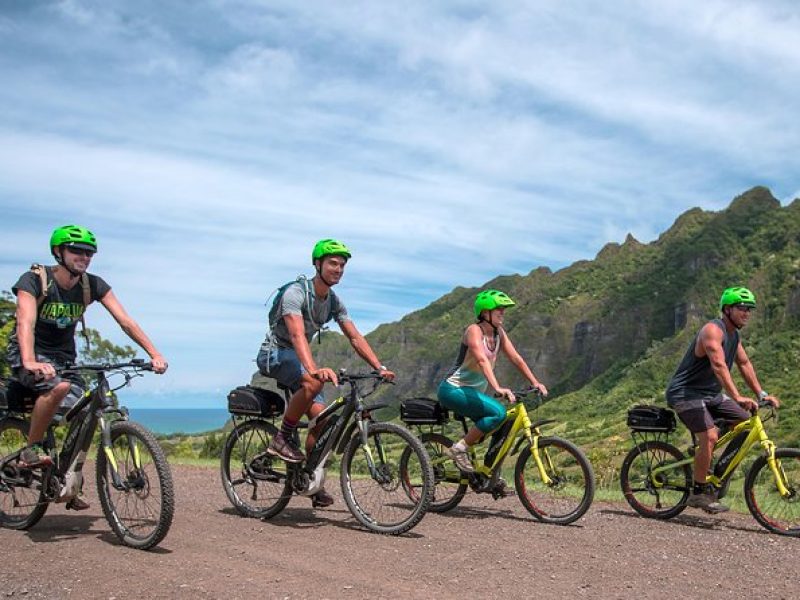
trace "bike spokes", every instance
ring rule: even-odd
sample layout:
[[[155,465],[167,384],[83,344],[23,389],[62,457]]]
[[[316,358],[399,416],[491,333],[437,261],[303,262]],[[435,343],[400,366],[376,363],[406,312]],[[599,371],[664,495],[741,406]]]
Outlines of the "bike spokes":
[[[97,470],[98,490],[105,515],[115,532],[125,544],[139,548],[148,548],[158,543],[166,534],[171,524],[174,506],[174,495],[169,468],[162,450],[150,432],[137,424],[125,421],[119,421],[112,424],[111,436],[111,446],[98,453]]]

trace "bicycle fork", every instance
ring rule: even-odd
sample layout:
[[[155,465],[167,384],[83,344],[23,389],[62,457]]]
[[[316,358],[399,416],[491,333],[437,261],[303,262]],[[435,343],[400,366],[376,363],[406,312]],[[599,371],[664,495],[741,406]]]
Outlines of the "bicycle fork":
[[[131,487],[129,483],[123,481],[119,474],[119,467],[113,449],[111,438],[111,431],[110,423],[101,417],[100,420],[101,436],[103,451],[111,468],[112,486],[119,491],[129,491]],[[127,436],[128,446],[136,472],[141,472],[141,460],[138,445],[130,436]]]
[[[767,463],[775,479],[777,489],[783,499],[784,498],[791,497],[794,492],[786,487],[786,476],[779,461],[775,456],[775,444],[767,439],[766,441],[762,441],[762,445],[764,446],[767,453]]]
[[[379,483],[385,484],[390,482],[390,478],[387,473],[381,472],[376,466],[372,451],[368,443],[369,421],[357,417],[357,425],[361,439],[361,444],[367,463],[371,477]],[[387,461],[385,451],[381,443],[379,434],[375,434],[375,443],[381,464],[386,464]]]

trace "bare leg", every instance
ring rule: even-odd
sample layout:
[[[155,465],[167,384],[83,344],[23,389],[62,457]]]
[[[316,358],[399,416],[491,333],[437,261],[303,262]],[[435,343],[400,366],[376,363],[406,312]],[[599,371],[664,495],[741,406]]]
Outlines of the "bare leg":
[[[697,483],[702,483],[706,481],[707,474],[710,466],[714,447],[718,439],[718,433],[716,428],[712,428],[707,431],[695,434],[697,438],[697,448],[694,460],[694,481]]]
[[[48,427],[56,413],[61,403],[69,392],[71,383],[67,381],[62,381],[46,393],[37,398],[31,416],[31,421],[28,439],[28,444],[41,443]]]

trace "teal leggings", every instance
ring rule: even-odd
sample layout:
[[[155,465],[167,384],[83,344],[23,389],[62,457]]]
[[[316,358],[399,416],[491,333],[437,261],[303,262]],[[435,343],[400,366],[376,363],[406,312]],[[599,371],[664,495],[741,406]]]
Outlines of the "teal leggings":
[[[505,419],[507,413],[503,404],[487,395],[469,387],[457,387],[444,380],[439,386],[437,396],[442,406],[459,414],[468,417],[473,420],[477,428],[485,434],[490,432],[499,427]]]

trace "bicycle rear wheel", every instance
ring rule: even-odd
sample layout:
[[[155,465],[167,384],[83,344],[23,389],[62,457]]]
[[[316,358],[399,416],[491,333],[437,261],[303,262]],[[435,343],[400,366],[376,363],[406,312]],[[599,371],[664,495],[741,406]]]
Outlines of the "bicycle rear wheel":
[[[778,534],[799,537],[800,533],[800,449],[792,448],[778,448],[775,452],[776,461],[779,461],[778,470],[783,484],[789,491],[789,496],[781,496],[773,473],[769,466],[765,456],[759,457],[749,470],[744,485],[745,499],[749,510],[756,520],[768,530]]]
[[[686,502],[692,488],[692,470],[689,464],[662,471],[654,475],[652,471],[656,468],[685,459],[683,453],[677,448],[663,441],[651,440],[638,445],[627,454],[622,464],[620,474],[620,482],[623,494],[627,502],[637,513],[647,518],[668,519],[678,516],[686,507]]]
[[[0,527],[22,530],[30,528],[38,522],[46,512],[48,504],[43,497],[42,470],[20,468],[16,460],[5,463],[0,474]],[[0,457],[7,457],[27,445],[28,423],[21,419],[9,417],[0,421]]]
[[[161,542],[168,532],[172,522],[174,509],[174,493],[171,473],[165,455],[152,433],[138,423],[120,420],[110,424],[111,447],[107,449],[102,445],[97,449],[96,474],[99,499],[105,516],[115,534],[125,545],[139,549],[149,549]],[[112,474],[115,469],[119,477],[119,484],[115,484]]]
[[[270,423],[258,420],[247,420],[235,427],[226,440],[221,461],[221,476],[224,489],[228,498],[238,512],[244,516],[256,518],[270,518],[281,512],[290,501],[292,492],[287,473],[287,467],[284,461],[267,453],[267,449],[278,430]]]
[[[433,497],[428,507],[431,512],[442,513],[453,509],[461,502],[468,488],[466,477],[455,465],[450,457],[445,453],[445,449],[451,447],[454,442],[442,434],[431,432],[418,436],[429,456],[433,470],[434,484]],[[400,462],[401,474],[401,479],[409,497],[414,500],[419,499],[419,491],[417,487],[411,485],[412,477],[407,476],[408,463],[413,451],[411,447],[407,447],[403,452]]]
[[[341,486],[344,499],[349,509],[358,521],[372,531],[387,534],[401,534],[413,528],[425,515],[433,493],[433,474],[429,458],[422,444],[410,431],[396,424],[370,422],[367,443],[362,445],[361,435],[357,432],[347,445],[342,456],[341,473]],[[411,449],[402,471],[400,465],[401,457],[406,449]],[[412,497],[407,493],[407,489],[417,490]],[[369,457],[375,467],[371,472]]]
[[[556,437],[543,437],[539,439],[538,450],[545,472],[550,480],[549,484],[544,481],[530,447],[526,447],[521,453],[515,468],[515,485],[517,493],[523,505],[534,517],[544,522],[565,525],[575,521],[585,514],[593,500],[595,484],[593,470],[590,463],[581,450],[569,441]]]

